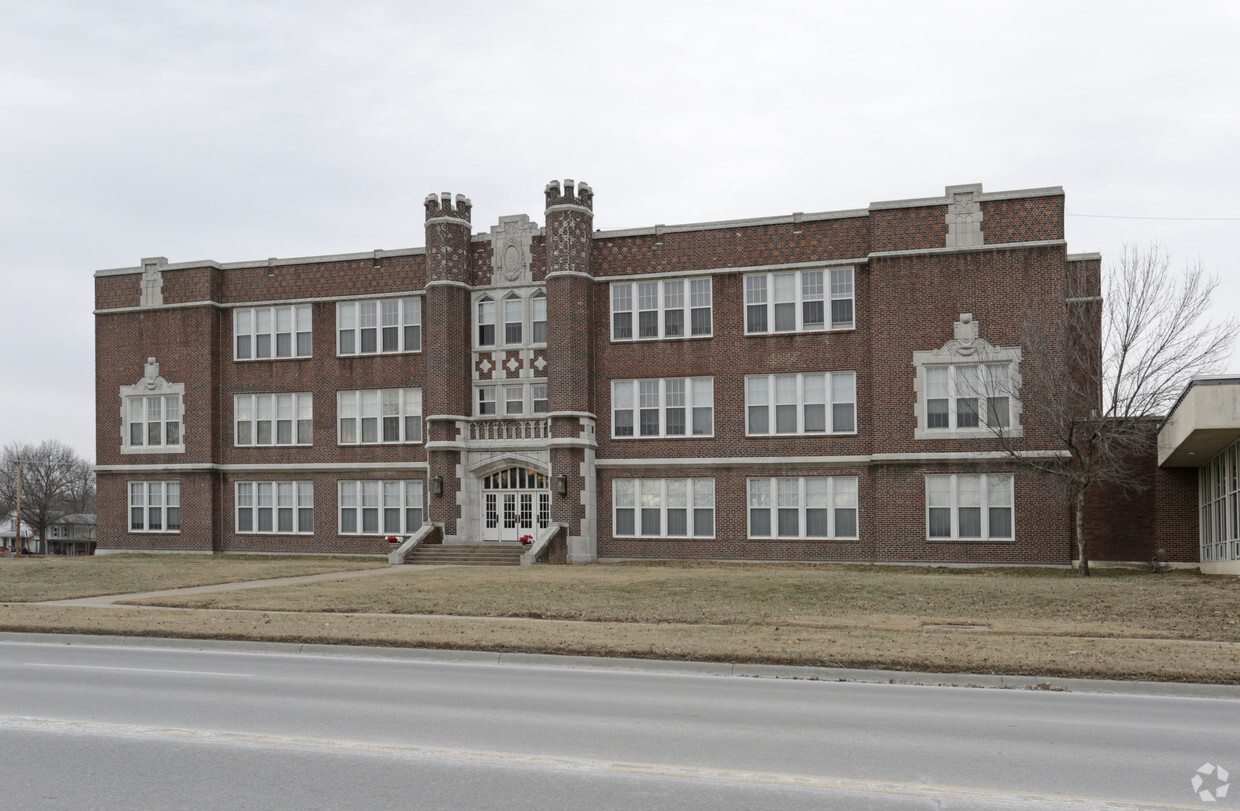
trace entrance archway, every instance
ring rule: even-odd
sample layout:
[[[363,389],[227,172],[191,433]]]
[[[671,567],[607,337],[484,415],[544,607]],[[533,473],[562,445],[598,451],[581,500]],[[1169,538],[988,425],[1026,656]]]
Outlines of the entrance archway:
[[[493,472],[482,479],[482,539],[486,542],[518,542],[523,535],[535,535],[536,530],[546,528],[550,522],[550,496],[548,475],[532,469],[514,466]]]

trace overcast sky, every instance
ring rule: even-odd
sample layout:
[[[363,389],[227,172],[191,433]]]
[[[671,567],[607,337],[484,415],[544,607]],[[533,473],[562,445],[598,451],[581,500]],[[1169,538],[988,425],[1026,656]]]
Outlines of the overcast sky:
[[[94,460],[93,271],[135,265],[144,256],[225,262],[422,246],[424,195],[447,190],[473,199],[475,231],[487,231],[500,215],[526,213],[542,224],[542,188],[549,179],[576,178],[595,188],[596,227],[606,229],[866,207],[872,201],[942,195],[946,185],[981,182],[986,190],[1064,186],[1069,250],[1114,256],[1125,243],[1161,242],[1177,266],[1198,260],[1223,279],[1215,311],[1233,315],[1240,300],[1240,46],[1240,2],[719,2],[257,2],[0,0],[0,268],[5,346],[0,352],[0,443],[58,437]]]

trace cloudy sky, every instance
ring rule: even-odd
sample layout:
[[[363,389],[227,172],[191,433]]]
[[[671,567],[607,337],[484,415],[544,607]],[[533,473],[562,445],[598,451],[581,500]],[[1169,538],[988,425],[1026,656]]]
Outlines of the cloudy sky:
[[[595,190],[596,226],[605,229],[865,207],[871,201],[941,195],[946,185],[981,181],[987,191],[1059,185],[1067,192],[1069,250],[1115,255],[1123,245],[1160,241],[1178,266],[1198,260],[1223,279],[1215,311],[1234,315],[1240,296],[1240,47],[1240,2],[782,2],[316,2],[128,0],[0,0],[0,322],[8,339],[0,353],[0,442],[58,437],[94,459],[93,270],[136,265],[143,256],[234,261],[421,246],[424,195],[445,190],[473,198],[475,230],[487,230],[501,214],[528,213],[541,223],[542,188],[551,178],[587,180]]]

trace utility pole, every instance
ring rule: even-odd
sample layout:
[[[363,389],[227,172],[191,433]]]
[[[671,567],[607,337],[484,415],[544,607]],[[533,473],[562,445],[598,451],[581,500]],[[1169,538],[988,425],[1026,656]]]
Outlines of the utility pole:
[[[16,513],[14,552],[14,558],[21,556],[21,497],[22,475],[22,460],[18,458],[17,463]]]

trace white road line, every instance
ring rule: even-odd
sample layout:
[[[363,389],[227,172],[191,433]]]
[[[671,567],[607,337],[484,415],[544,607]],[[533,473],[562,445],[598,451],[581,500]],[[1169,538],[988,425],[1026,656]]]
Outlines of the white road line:
[[[718,768],[666,763],[596,759],[529,753],[493,751],[451,747],[342,740],[233,731],[0,715],[0,729],[137,738],[164,738],[185,741],[298,748],[308,750],[387,755],[411,759],[439,759],[496,764],[511,767],[527,766],[579,772],[588,771],[794,787],[824,790],[965,800],[995,804],[1092,811],[1117,811],[1133,809],[1200,809],[1200,805],[1140,802],[1025,791],[1009,791],[971,787],[860,779],[815,775]]]
[[[222,672],[163,669],[82,665],[76,665],[52,663],[24,662],[24,666],[49,668],[76,669],[95,671],[117,671],[151,673],[214,676],[220,676],[244,678],[252,678],[253,674]]]

